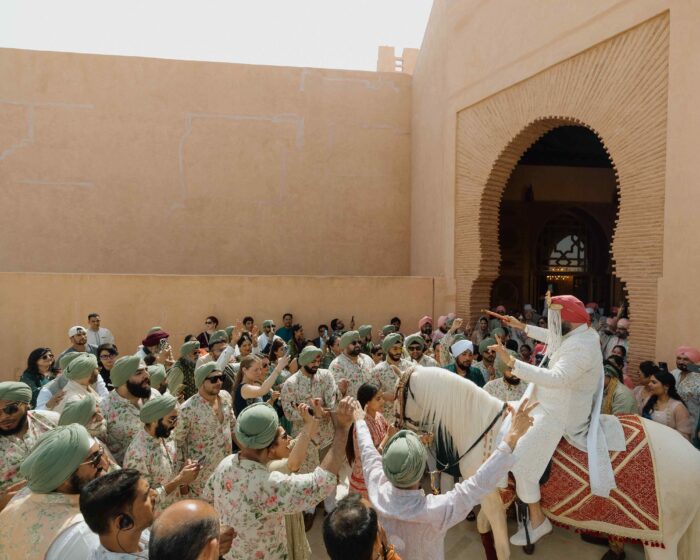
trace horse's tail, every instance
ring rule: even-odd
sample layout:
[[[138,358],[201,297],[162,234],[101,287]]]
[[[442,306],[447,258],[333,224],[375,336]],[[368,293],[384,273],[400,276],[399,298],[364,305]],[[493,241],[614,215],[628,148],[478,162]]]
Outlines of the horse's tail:
[[[693,519],[681,539],[678,546],[678,560],[695,560],[700,558],[700,507],[698,507],[695,512]]]

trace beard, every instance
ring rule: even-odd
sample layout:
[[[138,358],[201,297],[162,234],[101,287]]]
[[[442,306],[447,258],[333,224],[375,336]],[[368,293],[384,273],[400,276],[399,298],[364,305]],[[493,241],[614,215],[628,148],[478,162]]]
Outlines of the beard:
[[[683,372],[689,371],[688,370],[688,366],[686,363],[682,362],[678,362],[676,363],[677,369],[678,369]]]
[[[306,365],[308,366],[303,366],[306,373],[307,373],[312,376],[316,374],[316,373],[319,368],[318,366],[310,366]]]
[[[468,371],[471,366],[471,361],[467,362],[468,363],[463,364],[456,360],[455,363],[456,368],[464,372]]]
[[[567,321],[562,321],[561,326],[561,332],[562,336],[564,336],[570,332],[571,332],[572,328],[572,326],[571,322]]]
[[[505,376],[504,374],[503,378],[504,382],[512,386],[516,386],[520,384],[521,383],[521,379],[515,376]]]
[[[88,479],[80,477],[75,471],[68,480],[69,481],[70,489],[69,494],[79,494],[84,487],[90,482],[96,478],[102,476],[103,472],[102,467],[98,467],[93,477]]]
[[[155,437],[160,438],[167,439],[171,433],[174,428],[167,427],[162,423],[162,419],[160,419],[157,424],[155,432]]]
[[[361,353],[361,349],[359,346],[355,346],[353,349],[348,351],[348,354],[351,356],[357,357]]]
[[[0,437],[14,435],[18,433],[23,430],[27,423],[27,410],[22,417],[14,428],[6,429],[0,429]]]
[[[145,381],[139,384],[127,381],[126,386],[129,393],[136,397],[142,398],[146,398],[150,397],[151,393],[150,380],[146,379]]]

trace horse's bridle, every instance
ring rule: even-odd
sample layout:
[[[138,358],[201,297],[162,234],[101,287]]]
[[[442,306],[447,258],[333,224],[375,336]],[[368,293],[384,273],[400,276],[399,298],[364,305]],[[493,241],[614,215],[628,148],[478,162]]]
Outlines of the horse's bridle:
[[[398,404],[398,410],[395,415],[396,417],[395,426],[400,429],[408,429],[420,435],[427,435],[431,438],[434,437],[434,433],[421,429],[419,423],[413,419],[405,415],[406,400],[409,394],[415,401],[415,397],[410,387],[410,381],[414,368],[411,368],[403,373],[397,384],[395,392],[395,399]],[[497,414],[473,444],[455,461],[449,464],[444,464],[436,458],[437,470],[431,473],[431,478],[437,473],[445,471],[455,466],[482,441],[491,430],[507,408],[508,404],[504,402],[502,407]]]

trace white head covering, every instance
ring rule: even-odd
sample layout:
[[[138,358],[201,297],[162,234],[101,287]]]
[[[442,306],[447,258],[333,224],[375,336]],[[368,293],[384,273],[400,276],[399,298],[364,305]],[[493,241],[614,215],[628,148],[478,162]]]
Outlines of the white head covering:
[[[468,350],[473,353],[474,348],[472,343],[468,340],[459,340],[452,345],[450,349],[452,356],[455,358],[463,353]]]

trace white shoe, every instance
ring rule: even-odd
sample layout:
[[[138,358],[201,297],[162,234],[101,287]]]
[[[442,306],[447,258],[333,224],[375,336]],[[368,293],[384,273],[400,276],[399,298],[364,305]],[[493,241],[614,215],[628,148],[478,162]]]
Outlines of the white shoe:
[[[553,528],[550,521],[546,518],[538,527],[533,528],[530,522],[528,522],[528,530],[531,544],[535,543],[540,539],[551,532]],[[518,546],[526,546],[527,544],[524,525],[522,525],[518,531],[510,539],[511,544]]]

